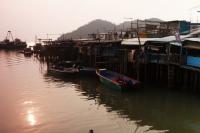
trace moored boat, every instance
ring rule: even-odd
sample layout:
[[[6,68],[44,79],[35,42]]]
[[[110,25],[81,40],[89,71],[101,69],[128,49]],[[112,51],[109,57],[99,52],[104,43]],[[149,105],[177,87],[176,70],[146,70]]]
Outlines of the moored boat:
[[[64,61],[62,62],[61,62],[49,65],[48,67],[48,71],[53,74],[57,74],[65,76],[72,75],[76,75],[79,71],[79,69],[72,63],[74,62],[68,61]]]
[[[18,42],[18,44],[15,40],[15,42],[11,42],[7,40],[2,41],[4,42],[0,42],[0,49],[11,50],[20,50],[26,48],[27,44],[24,42]]]
[[[11,31],[8,31],[7,35],[5,39],[6,40],[1,41],[0,44],[0,49],[11,50],[18,50],[26,48],[27,46],[26,42],[24,42],[17,38],[14,40],[12,35]]]
[[[33,54],[33,50],[32,52],[31,48],[26,48],[23,50],[24,56],[31,56]]]
[[[107,70],[108,69],[100,69],[96,70],[96,73],[99,77],[101,82],[111,88],[123,91],[128,90],[135,90],[139,89],[139,86],[140,82],[138,81],[121,74]]]

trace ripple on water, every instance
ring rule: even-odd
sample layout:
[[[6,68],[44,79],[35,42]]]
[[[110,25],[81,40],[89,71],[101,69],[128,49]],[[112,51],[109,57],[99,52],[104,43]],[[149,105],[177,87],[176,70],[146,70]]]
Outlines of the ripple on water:
[[[14,52],[16,53],[9,51],[11,52],[0,51],[1,52],[5,54],[1,54],[0,59],[1,65],[3,65],[3,67],[11,67],[22,64],[24,63],[24,59],[23,54],[18,53]]]

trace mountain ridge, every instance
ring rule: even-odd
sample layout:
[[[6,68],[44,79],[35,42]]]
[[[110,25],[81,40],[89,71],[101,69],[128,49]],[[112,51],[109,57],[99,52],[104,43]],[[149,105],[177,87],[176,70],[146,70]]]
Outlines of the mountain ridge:
[[[105,32],[112,31],[114,30],[119,31],[123,29],[126,29],[131,27],[131,22],[136,24],[137,20],[130,21],[126,21],[117,25],[109,21],[100,19],[96,19],[92,21],[90,21],[90,22],[86,24],[81,26],[75,30],[71,32],[61,35],[58,39],[72,39],[87,38],[88,36],[88,34],[96,33],[100,33]],[[148,19],[144,19],[147,21],[152,21],[161,22],[163,21],[157,18],[150,18]],[[133,24],[133,27],[137,26]]]

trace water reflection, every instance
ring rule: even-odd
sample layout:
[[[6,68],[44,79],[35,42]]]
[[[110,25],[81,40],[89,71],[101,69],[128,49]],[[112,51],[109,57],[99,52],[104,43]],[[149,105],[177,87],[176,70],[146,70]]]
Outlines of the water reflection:
[[[26,107],[27,112],[26,110],[26,115],[25,116],[27,121],[30,126],[35,126],[37,124],[36,115],[35,115],[38,110],[37,108],[33,106],[34,102],[32,101],[24,101],[23,103],[25,109]]]
[[[76,91],[80,93],[88,100],[94,100],[98,106],[105,106],[108,112],[116,112],[120,117],[129,121],[134,121],[137,126],[137,130],[134,130],[134,132],[175,132],[188,133],[197,132],[196,130],[200,128],[200,115],[199,117],[200,110],[200,106],[198,106],[200,100],[197,95],[178,92],[174,90],[168,90],[163,88],[159,88],[145,87],[144,90],[136,93],[122,93],[117,91],[111,90],[105,86],[101,85],[97,79],[91,78],[79,77],[79,79],[63,78],[63,81],[67,82],[71,82],[74,84],[78,84]],[[60,82],[58,80],[54,82]]]
[[[111,90],[99,83],[98,79],[85,77],[63,77],[46,74],[46,64],[42,61],[38,61],[36,57],[26,58],[21,54],[14,52],[4,52],[0,51],[0,75],[0,82],[0,132],[5,133],[31,133],[38,132],[42,133],[57,132],[61,133],[72,132],[88,132],[90,128],[97,132],[122,133],[157,133],[162,132],[185,133],[198,133],[200,130],[200,105],[199,107],[200,99],[198,95],[183,93],[172,90],[166,90],[162,88],[152,88],[148,86],[139,92],[123,93]]]
[[[33,110],[28,110],[27,113],[27,120],[31,126],[32,126],[36,125],[36,121],[37,123],[36,118],[34,114]]]
[[[152,123],[148,123],[142,124],[143,121],[141,117],[139,118],[135,117],[136,106],[134,108],[134,102],[138,102],[138,106],[142,106],[140,105],[139,105],[139,101],[135,101],[135,99],[131,99],[138,94],[132,94],[122,93],[118,91],[111,90],[100,84],[97,78],[91,77],[92,78],[86,77],[82,77],[76,78],[78,77],[71,78],[73,77],[68,77],[52,76],[51,74],[51,82],[55,82],[57,84],[64,84],[62,85],[69,83],[77,84],[76,89],[76,91],[80,93],[86,100],[93,101],[97,107],[97,109],[101,106],[106,107],[106,111],[109,112],[113,112],[118,114],[118,116],[126,121],[132,122],[134,122],[130,124],[134,127],[132,127],[131,131],[138,132],[166,132],[169,130],[165,128],[156,127],[152,126],[148,126],[148,124],[152,125]],[[141,116],[144,111],[140,110],[140,111]],[[48,74],[45,76],[49,76]]]
[[[33,104],[33,101],[26,101],[22,104],[26,105],[29,104]]]

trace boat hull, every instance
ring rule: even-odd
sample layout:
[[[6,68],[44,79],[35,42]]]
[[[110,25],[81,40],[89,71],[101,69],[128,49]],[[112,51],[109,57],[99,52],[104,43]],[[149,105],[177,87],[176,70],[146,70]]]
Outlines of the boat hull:
[[[30,57],[34,54],[31,52],[24,52],[24,56],[26,57]]]
[[[79,69],[75,67],[72,61],[62,61],[64,62],[60,62],[53,64],[48,64],[47,68],[49,73],[52,74],[56,75],[69,76],[73,76],[78,74],[79,73]]]
[[[28,46],[25,44],[1,44],[0,42],[0,49],[11,50],[20,50],[25,48]]]
[[[63,76],[74,76],[78,74],[78,70],[74,71],[65,71],[51,68],[49,68],[48,71],[50,74],[58,75]]]
[[[106,79],[102,77],[100,77],[100,82],[110,88],[113,89],[122,91],[122,90],[121,86],[118,85],[113,83]]]
[[[125,91],[130,90],[137,90],[139,87],[139,81],[132,79],[128,77],[111,71],[104,69],[100,70],[97,70],[96,73],[99,77],[101,83],[102,83],[110,88],[117,90]]]

